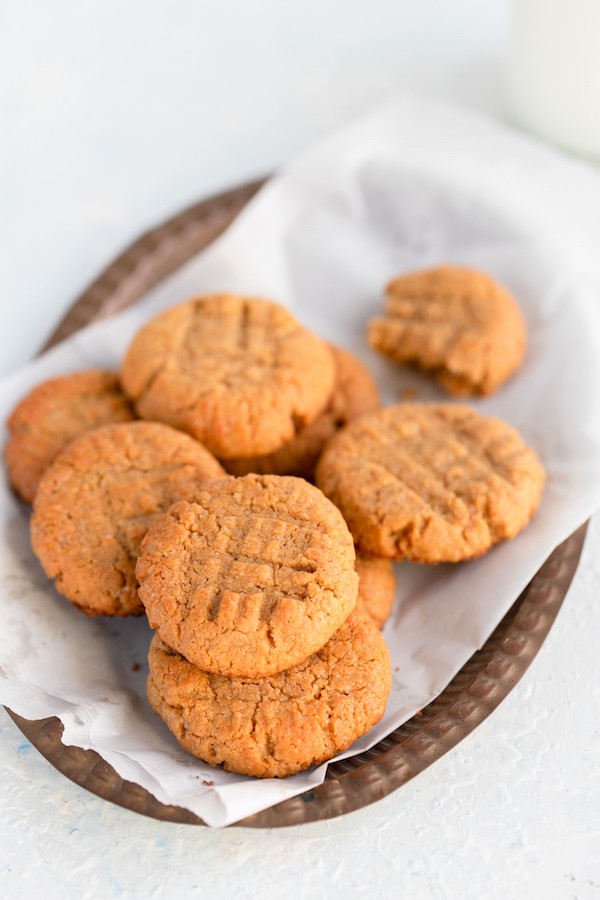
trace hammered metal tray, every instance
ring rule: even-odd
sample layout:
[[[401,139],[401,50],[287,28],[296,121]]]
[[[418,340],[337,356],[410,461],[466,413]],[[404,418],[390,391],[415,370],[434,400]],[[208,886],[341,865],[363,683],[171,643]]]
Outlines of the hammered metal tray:
[[[411,779],[460,742],[498,706],[523,675],[540,648],[559,611],[577,567],[586,532],[586,524],[561,544],[544,564],[481,649],[475,653],[447,687],[433,702],[370,750],[329,766],[324,784],[236,823],[240,827],[290,826],[339,816],[379,800]],[[136,302],[150,289],[220,235],[264,182],[258,181],[199,203],[149,232],[127,249],[79,298],[45,345],[50,347],[85,325],[106,317]],[[169,822],[203,825],[202,820],[186,809],[161,803],[141,786],[124,780],[94,751],[61,744],[63,726],[55,716],[31,722],[7,710],[24,735],[55,768],[86,790],[135,812]]]

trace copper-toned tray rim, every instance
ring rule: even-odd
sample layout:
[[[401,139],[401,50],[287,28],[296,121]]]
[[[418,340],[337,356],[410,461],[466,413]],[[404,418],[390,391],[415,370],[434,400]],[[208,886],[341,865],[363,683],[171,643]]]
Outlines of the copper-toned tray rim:
[[[558,613],[578,565],[587,526],[583,525],[554,551],[483,646],[475,653],[442,693],[422,711],[368,751],[329,766],[324,784],[234,824],[246,827],[269,827],[290,826],[334,817],[356,810],[386,796],[429,766],[457,744],[492,712],[521,678],[542,645]],[[197,204],[144,235],[133,244],[81,295],[46,343],[47,349],[85,325],[108,316],[132,304],[221,234],[264,182],[259,180]],[[74,782],[98,796],[137,813],[170,822],[205,825],[199,817],[184,808],[162,804],[143,787],[125,780],[94,751],[61,744],[63,726],[56,716],[32,721],[7,710],[24,735],[53,766]]]

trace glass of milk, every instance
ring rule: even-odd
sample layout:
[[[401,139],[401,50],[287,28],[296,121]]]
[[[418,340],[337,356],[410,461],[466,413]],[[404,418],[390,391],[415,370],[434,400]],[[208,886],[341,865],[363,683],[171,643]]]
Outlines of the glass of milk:
[[[514,118],[526,128],[566,148],[600,161],[600,0],[512,0],[512,24],[508,68],[508,86],[509,100]]]

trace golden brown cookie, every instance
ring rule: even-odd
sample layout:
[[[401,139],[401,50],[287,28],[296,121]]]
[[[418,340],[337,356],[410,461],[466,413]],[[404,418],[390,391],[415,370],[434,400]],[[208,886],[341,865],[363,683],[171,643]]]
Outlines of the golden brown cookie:
[[[430,563],[451,562],[478,557],[498,541],[513,537],[525,526],[538,507],[545,478],[544,471],[536,453],[525,444],[515,429],[499,419],[479,415],[467,406],[448,404],[401,404],[380,410],[351,423],[328,442],[317,468],[317,483],[341,510],[360,549],[381,556]]]
[[[368,554],[358,553],[356,560],[356,570],[359,577],[359,583],[357,609],[365,613],[379,629],[383,628],[391,612],[394,603],[396,587],[396,580],[392,560]]]
[[[457,396],[490,394],[515,372],[522,362],[526,344],[526,330],[523,317],[513,296],[490,277],[479,271],[449,265],[396,278],[387,287],[385,316],[371,321],[368,336],[372,347],[397,362],[412,364],[431,371],[448,392]]]
[[[321,648],[352,611],[357,600],[358,580],[354,567],[355,553],[352,539],[339,511],[316,488],[299,478],[250,475],[213,482],[195,495],[193,501],[177,503],[155,522],[143,542],[136,570],[140,585],[139,590],[151,627],[157,628],[162,639],[203,670],[234,677],[263,677],[293,666]]]
[[[133,409],[121,391],[116,373],[100,370],[88,370],[50,379],[36,387],[16,406],[7,423],[10,437],[5,449],[5,457],[10,481],[14,489],[27,503],[32,504],[40,477],[58,454],[74,437],[90,429],[105,424],[134,419]]]
[[[142,418],[166,422],[195,436],[221,459],[270,453],[289,441],[324,409],[333,391],[335,371],[332,354],[327,345],[300,324],[288,310],[269,301],[222,294],[198,298],[166,310],[155,317],[138,333],[129,349],[122,367],[122,383]]]
[[[41,479],[35,499],[31,528],[32,546],[48,576],[55,579],[57,590],[88,614],[120,616],[144,612],[138,596],[134,568],[140,542],[153,520],[176,500],[197,490],[209,479],[223,477],[223,469],[207,450],[191,437],[162,424],[145,422],[132,422],[103,426],[76,437],[54,461]]]
[[[388,650],[378,630],[366,617],[354,612],[319,652],[295,667],[264,679],[234,679],[209,674],[194,666],[155,636],[150,646],[147,691],[150,703],[185,749],[206,762],[243,774],[261,777],[282,777],[322,763],[348,747],[382,718],[391,688],[391,666]]]
[[[288,443],[274,453],[257,457],[236,458],[223,461],[224,468],[233,475],[244,475],[252,472],[263,474],[293,475],[313,481],[315,466],[326,442],[340,428],[348,422],[379,407],[379,400],[377,388],[370,373],[354,355],[345,350],[331,346],[336,368],[336,378],[334,390],[328,406],[315,420],[303,429]]]

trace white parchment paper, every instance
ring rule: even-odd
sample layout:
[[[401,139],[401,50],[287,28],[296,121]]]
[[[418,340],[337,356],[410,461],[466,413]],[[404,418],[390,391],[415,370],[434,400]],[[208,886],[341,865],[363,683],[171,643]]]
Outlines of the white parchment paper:
[[[229,290],[271,297],[290,306],[303,322],[329,340],[356,352],[375,374],[385,402],[398,402],[405,387],[416,388],[419,399],[447,399],[427,378],[397,369],[368,350],[365,338],[366,322],[381,308],[382,287],[394,274],[447,261],[483,268],[508,286],[520,300],[529,328],[529,346],[523,370],[493,398],[473,403],[481,412],[499,415],[518,427],[540,454],[549,477],[539,515],[516,540],[498,546],[478,562],[434,567],[398,566],[398,595],[394,613],[384,632],[392,654],[395,682],[384,720],[344,755],[366,749],[436,696],[483,642],[552,550],[600,506],[600,255],[600,178],[595,171],[481,116],[407,96],[388,105],[313,149],[273,179],[218,242],[166,281],[133,310],[87,329],[0,383],[0,416],[3,420],[26,391],[46,377],[90,366],[116,367],[135,330],[157,309],[203,292]],[[211,825],[223,826],[321,783],[326,766],[283,780],[257,780],[230,774],[203,764],[182,751],[145,701],[146,655],[151,633],[144,620],[89,620],[58,595],[44,576],[29,547],[27,511],[1,483],[0,600],[4,638],[0,646],[0,702],[30,719],[56,714],[64,724],[64,742],[97,750],[123,777],[143,785],[161,801],[188,807]]]

